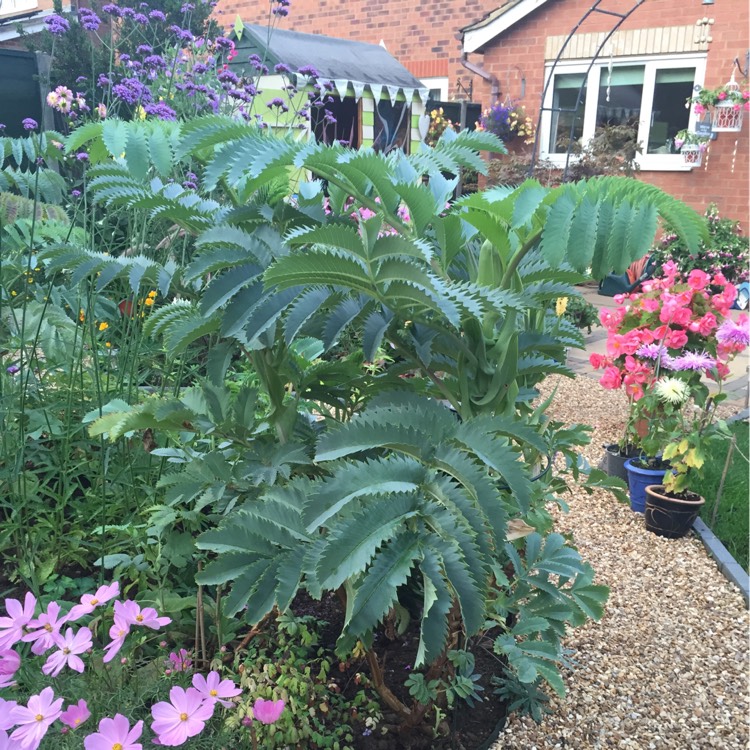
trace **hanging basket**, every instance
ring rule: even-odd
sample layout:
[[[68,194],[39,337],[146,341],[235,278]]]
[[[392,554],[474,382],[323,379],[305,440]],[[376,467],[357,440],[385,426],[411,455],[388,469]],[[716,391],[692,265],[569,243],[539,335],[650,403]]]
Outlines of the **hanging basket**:
[[[743,112],[742,105],[738,105],[732,102],[721,102],[714,105],[712,119],[712,130],[715,132],[738,132],[742,130]]]
[[[702,159],[704,150],[701,146],[693,144],[683,145],[680,152],[683,158],[683,162],[690,167],[700,167],[702,163]]]

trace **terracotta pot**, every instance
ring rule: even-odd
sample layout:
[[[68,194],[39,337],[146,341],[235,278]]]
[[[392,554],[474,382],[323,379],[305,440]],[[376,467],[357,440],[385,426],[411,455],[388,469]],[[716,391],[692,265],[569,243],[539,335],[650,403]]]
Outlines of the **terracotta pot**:
[[[705,502],[704,498],[694,493],[686,492],[683,497],[676,497],[667,493],[663,485],[649,485],[646,489],[646,499],[645,522],[647,530],[657,535],[672,539],[681,538],[687,534]]]

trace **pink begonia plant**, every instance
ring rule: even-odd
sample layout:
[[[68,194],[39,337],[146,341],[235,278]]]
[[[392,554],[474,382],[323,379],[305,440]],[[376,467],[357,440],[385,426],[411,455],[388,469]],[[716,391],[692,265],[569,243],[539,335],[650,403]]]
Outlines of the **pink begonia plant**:
[[[70,704],[66,710],[60,716],[60,721],[67,726],[74,730],[90,718],[91,713],[85,700],[81,699],[77,704]]]
[[[159,744],[170,746],[177,746],[183,744],[188,738],[196,735],[203,731],[205,724],[213,715],[215,703],[211,701],[206,701],[201,693],[196,689],[191,687],[186,690],[178,686],[174,686],[170,691],[170,702],[160,702],[152,706],[151,712],[154,719],[151,728],[157,736]]]
[[[10,716],[17,728],[10,734],[10,740],[18,742],[20,747],[24,750],[36,750],[47,732],[51,724],[58,719],[62,712],[63,698],[55,699],[52,687],[46,687],[38,695],[34,695],[29,698],[27,706],[17,705],[11,709]]]
[[[85,750],[112,750],[117,747],[121,750],[142,750],[142,744],[137,741],[142,734],[143,722],[138,720],[131,730],[128,719],[121,714],[117,714],[112,718],[105,718],[100,721],[97,733],[89,734],[84,740]]]

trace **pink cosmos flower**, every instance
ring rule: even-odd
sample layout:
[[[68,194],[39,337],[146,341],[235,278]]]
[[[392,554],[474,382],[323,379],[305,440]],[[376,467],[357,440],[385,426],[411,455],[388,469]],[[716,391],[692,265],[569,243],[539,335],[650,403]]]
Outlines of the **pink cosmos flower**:
[[[213,714],[215,703],[211,701],[205,701],[200,692],[192,687],[186,690],[178,686],[174,686],[170,691],[170,702],[160,702],[154,705],[151,710],[154,721],[151,726],[152,730],[156,733],[160,744],[168,746],[177,746],[183,744],[187,739],[200,733]]]
[[[14,684],[13,677],[20,667],[21,663],[21,657],[14,651],[10,649],[0,650],[0,688],[8,687]],[[3,706],[0,703],[0,708]]]
[[[58,634],[56,643],[60,649],[49,656],[42,668],[43,674],[57,676],[66,665],[81,674],[84,670],[84,663],[78,655],[93,647],[90,628],[82,627],[76,634],[71,627],[67,629],[64,637]]]
[[[53,722],[58,719],[62,712],[63,697],[55,700],[52,687],[46,687],[39,694],[30,697],[27,706],[17,705],[10,711],[10,717],[17,727],[10,736],[10,740],[18,742],[23,750],[36,750]]]
[[[0,730],[0,750],[19,750],[21,747],[21,745],[10,739],[5,731]]]
[[[81,699],[77,704],[70,704],[66,710],[60,716],[60,721],[74,730],[87,720],[91,715],[85,700]]]
[[[84,740],[85,750],[112,750],[117,747],[121,750],[142,750],[142,744],[137,742],[142,733],[143,721],[138,721],[131,730],[128,719],[119,713],[112,718],[103,718],[99,723],[98,732],[88,735]]]
[[[8,617],[0,617],[0,649],[10,648],[21,639],[24,633],[24,628],[34,616],[37,600],[31,593],[26,592],[23,607],[18,600],[9,598],[4,601]]]
[[[189,671],[192,666],[192,661],[189,652],[183,648],[176,653],[172,651],[169,655],[167,664],[172,664],[172,671],[176,672]]]
[[[99,606],[109,601],[119,595],[119,583],[116,581],[111,584],[99,587],[94,594],[84,594],[81,598],[81,603],[71,608],[67,619],[72,622],[77,620],[84,615],[90,614]]]
[[[195,689],[203,696],[206,701],[218,702],[223,706],[228,708],[234,705],[232,702],[225,699],[235,697],[241,694],[241,689],[236,687],[233,681],[229,679],[220,680],[219,672],[212,671],[206,676],[196,673],[193,677],[192,683]]]
[[[17,705],[16,701],[10,701],[0,698],[0,730],[6,730],[15,726],[16,722],[11,717],[12,711]]]
[[[276,701],[265,700],[258,697],[253,706],[253,712],[254,718],[264,724],[271,724],[276,722],[279,718],[285,706],[284,700],[280,699]]]
[[[119,617],[124,621],[132,625],[139,626],[145,626],[157,630],[171,622],[171,618],[167,617],[159,617],[157,612],[154,608],[148,607],[142,609],[137,602],[130,600],[115,603],[115,617]]]
[[[59,633],[61,627],[67,620],[67,616],[59,617],[61,609],[60,605],[53,601],[48,604],[47,611],[40,614],[37,618],[30,621],[26,627],[32,631],[27,633],[20,639],[24,642],[33,642],[32,652],[40,656],[55,645],[55,638]]]
[[[123,645],[126,637],[130,631],[130,625],[121,618],[116,615],[113,625],[110,627],[109,634],[112,639],[112,641],[104,647],[105,654],[102,662],[107,663],[113,659],[115,655],[119,652]]]

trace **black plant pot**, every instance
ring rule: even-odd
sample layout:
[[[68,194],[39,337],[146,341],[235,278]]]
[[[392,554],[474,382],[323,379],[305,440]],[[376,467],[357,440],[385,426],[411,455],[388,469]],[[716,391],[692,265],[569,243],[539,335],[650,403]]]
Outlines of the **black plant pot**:
[[[645,519],[646,529],[657,535],[672,539],[681,538],[687,534],[705,502],[704,498],[694,493],[686,492],[680,497],[675,497],[667,494],[663,485],[649,485],[646,489],[646,500]]]
[[[637,449],[631,446],[627,446],[625,452],[621,452],[618,443],[603,445],[605,453],[600,466],[604,472],[610,476],[618,477],[626,482],[628,478],[625,463],[628,459],[636,457],[640,454]]]

